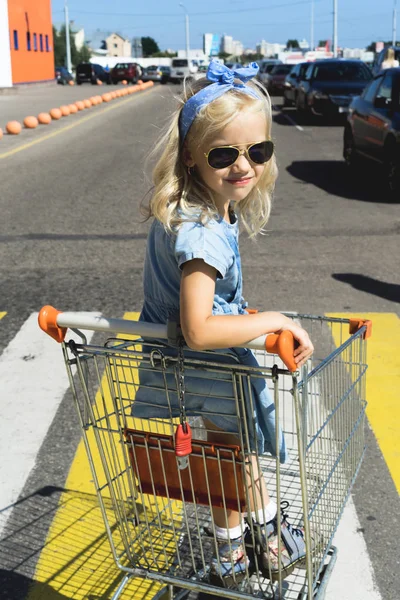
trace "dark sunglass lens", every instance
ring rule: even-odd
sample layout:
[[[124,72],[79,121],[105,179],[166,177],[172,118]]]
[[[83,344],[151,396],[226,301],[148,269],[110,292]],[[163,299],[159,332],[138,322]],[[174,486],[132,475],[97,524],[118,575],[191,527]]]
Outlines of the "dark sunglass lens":
[[[267,162],[271,159],[273,152],[274,147],[273,142],[269,141],[265,141],[258,144],[253,145],[249,150],[249,155],[252,161],[257,164],[263,164]]]
[[[239,152],[236,148],[222,147],[218,148],[215,148],[211,150],[208,156],[208,162],[211,167],[216,169],[220,169],[225,168],[233,164],[236,160],[238,158]]]

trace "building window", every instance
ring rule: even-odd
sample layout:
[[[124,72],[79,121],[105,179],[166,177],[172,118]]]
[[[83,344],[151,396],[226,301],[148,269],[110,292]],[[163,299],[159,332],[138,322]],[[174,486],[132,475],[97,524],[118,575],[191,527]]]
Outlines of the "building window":
[[[38,50],[37,43],[37,35],[35,32],[33,35],[33,43],[34,51],[37,51]]]
[[[31,51],[31,36],[29,30],[26,35],[27,39],[27,50],[30,51]]]
[[[117,43],[114,43],[114,48],[117,48],[118,47]]]
[[[18,38],[18,32],[17,30],[13,30],[13,36],[14,46],[14,50],[18,50],[19,49]]]
[[[49,52],[49,40],[48,35],[45,35],[45,40],[46,52]]]
[[[39,37],[40,48],[40,52],[43,52],[43,34],[40,34]]]

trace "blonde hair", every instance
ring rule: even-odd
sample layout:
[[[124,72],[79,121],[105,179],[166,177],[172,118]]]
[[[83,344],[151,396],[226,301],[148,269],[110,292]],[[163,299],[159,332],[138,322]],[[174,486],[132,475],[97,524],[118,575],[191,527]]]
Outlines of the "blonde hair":
[[[212,83],[205,78],[186,84],[179,105],[167,129],[158,142],[150,156],[161,153],[153,172],[153,193],[146,215],[153,216],[162,222],[167,230],[172,232],[178,228],[184,220],[200,221],[204,224],[219,215],[212,193],[196,172],[189,175],[183,159],[183,150],[179,134],[179,119],[181,110],[185,102],[198,91]],[[257,92],[258,100],[233,88],[201,109],[194,121],[187,136],[188,148],[194,143],[202,145],[219,133],[244,110],[252,112],[262,111],[266,118],[266,138],[270,140],[272,116],[270,99],[265,89],[258,83],[252,81],[246,84]],[[277,175],[276,159],[274,155],[266,164],[258,184],[251,191],[235,208],[240,214],[243,225],[251,238],[262,231],[269,217],[273,192]]]
[[[388,61],[394,61],[395,59],[395,53],[393,48],[389,48],[386,53],[386,55],[385,59]]]

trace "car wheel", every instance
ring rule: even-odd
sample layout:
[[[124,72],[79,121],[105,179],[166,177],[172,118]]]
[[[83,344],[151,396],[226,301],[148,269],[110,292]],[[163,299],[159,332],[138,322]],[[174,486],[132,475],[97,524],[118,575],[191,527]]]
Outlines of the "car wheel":
[[[77,85],[81,85],[83,83],[80,81],[76,81]]]
[[[284,94],[283,99],[283,107],[288,107],[292,105],[292,103]]]
[[[400,153],[396,151],[396,147],[395,143],[392,143],[386,147],[385,156],[386,156],[384,165],[385,171],[385,175],[387,187],[390,194],[393,199],[398,197],[400,190]]]
[[[301,105],[300,97],[298,94],[296,97],[296,101],[295,103],[296,109],[299,113],[304,111],[304,106]]]
[[[354,138],[351,129],[348,127],[346,127],[344,132],[343,143],[343,157],[346,165],[349,171],[354,171],[358,167],[359,163],[359,158],[356,151],[354,142]]]

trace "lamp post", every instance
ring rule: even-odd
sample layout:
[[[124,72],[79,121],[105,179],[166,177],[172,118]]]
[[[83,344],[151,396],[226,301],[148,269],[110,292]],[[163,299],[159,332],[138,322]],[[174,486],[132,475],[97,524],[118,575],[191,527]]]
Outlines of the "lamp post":
[[[313,51],[314,49],[314,0],[311,0],[311,17],[310,36],[310,50]]]
[[[65,15],[66,47],[66,51],[67,69],[70,73],[72,71],[71,52],[70,41],[69,20],[68,7],[67,0],[65,0],[64,9]]]
[[[179,6],[182,7],[185,12],[185,20],[186,40],[186,57],[188,61],[188,67],[189,65],[189,56],[190,52],[189,35],[189,16],[186,8],[184,4],[179,2]]]
[[[396,44],[396,38],[397,36],[396,31],[397,11],[397,0],[394,0],[393,15],[392,34],[392,45],[395,46]]]
[[[333,0],[333,55],[335,59],[337,56],[338,43],[337,36],[337,0]]]

